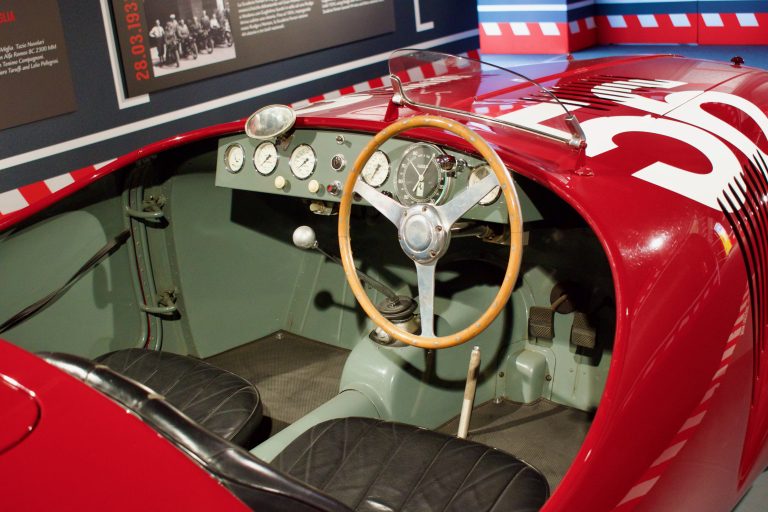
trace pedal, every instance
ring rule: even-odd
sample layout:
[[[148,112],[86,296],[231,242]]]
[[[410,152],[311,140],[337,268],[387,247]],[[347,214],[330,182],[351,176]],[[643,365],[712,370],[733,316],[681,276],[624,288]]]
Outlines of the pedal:
[[[590,349],[594,349],[596,345],[596,328],[591,325],[587,316],[587,315],[581,312],[575,312],[571,330],[570,341],[574,346]]]
[[[539,338],[550,340],[554,338],[554,315],[560,306],[566,302],[568,298],[568,294],[563,294],[554,300],[550,307],[532,306],[529,310],[528,324],[529,336]]]
[[[554,310],[550,307],[533,306],[529,309],[528,326],[529,336],[533,338],[541,338],[549,340],[554,339]]]

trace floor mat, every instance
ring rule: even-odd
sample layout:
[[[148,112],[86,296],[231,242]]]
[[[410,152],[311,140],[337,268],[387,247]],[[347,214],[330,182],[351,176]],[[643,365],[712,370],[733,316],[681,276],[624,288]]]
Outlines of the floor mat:
[[[260,393],[264,408],[266,435],[273,435],[338,394],[341,373],[349,351],[284,332],[279,332],[206,359],[210,363],[233,372],[254,384]]]
[[[528,404],[522,404],[504,400],[499,403],[486,402],[473,410],[468,438],[474,441],[498,448],[523,460],[541,471],[547,479],[552,492],[557,487],[578,451],[586,435],[592,420],[593,414],[567,407],[544,399]],[[443,432],[455,435],[458,429],[458,416],[438,429]]]

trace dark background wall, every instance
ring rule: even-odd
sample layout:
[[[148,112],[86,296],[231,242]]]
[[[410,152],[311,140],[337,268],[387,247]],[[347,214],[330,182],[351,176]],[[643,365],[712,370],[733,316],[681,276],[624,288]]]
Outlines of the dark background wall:
[[[400,47],[423,46],[456,53],[478,48],[476,0],[447,1],[443,0],[395,0],[396,31],[392,33],[153,93],[149,97],[149,102],[121,109],[118,102],[100,1],[60,0],[59,5],[70,60],[77,103],[77,112],[0,131],[0,192],[8,190],[113,158],[154,141],[208,125],[244,118],[260,106],[271,103],[290,103],[387,74],[386,60],[374,59],[362,66],[353,65],[356,61],[389,52]],[[266,93],[262,90],[277,82],[340,65],[338,72],[330,76],[308,80]],[[419,3],[421,23],[433,22],[433,29],[417,31],[415,7]],[[3,97],[0,90],[0,101],[12,101]]]

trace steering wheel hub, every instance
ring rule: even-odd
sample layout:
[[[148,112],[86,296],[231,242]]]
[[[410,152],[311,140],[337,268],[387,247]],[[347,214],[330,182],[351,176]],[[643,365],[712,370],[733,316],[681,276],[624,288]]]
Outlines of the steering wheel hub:
[[[450,229],[445,228],[437,211],[433,205],[414,205],[406,211],[399,226],[399,238],[402,249],[412,260],[422,263],[428,263],[437,259],[447,251],[450,240]]]

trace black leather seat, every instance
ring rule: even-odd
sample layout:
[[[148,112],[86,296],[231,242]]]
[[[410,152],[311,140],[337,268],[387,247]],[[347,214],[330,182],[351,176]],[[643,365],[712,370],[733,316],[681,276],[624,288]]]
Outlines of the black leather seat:
[[[173,353],[143,349],[125,349],[112,352],[96,358],[96,362],[108,366],[113,370],[142,384],[161,395],[176,408],[207,429],[237,444],[244,444],[254,433],[262,420],[262,403],[257,389],[243,378],[198,359]]]
[[[363,418],[345,418],[321,423],[300,436],[279,455],[272,465],[264,463],[245,450],[203,428],[151,390],[105,367],[76,356],[47,354],[43,358],[129,408],[179,448],[193,455],[203,468],[225,485],[242,501],[255,510],[302,512],[307,511],[337,512],[364,511],[427,511],[519,512],[540,510],[549,494],[547,482],[539,472],[513,456],[483,445],[412,426]]]
[[[537,470],[508,454],[481,444],[409,425],[364,418],[342,418],[321,423],[304,433],[278,455],[272,464],[279,470],[331,495],[354,510],[367,511],[521,512],[539,510],[549,495],[548,482]]]

